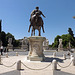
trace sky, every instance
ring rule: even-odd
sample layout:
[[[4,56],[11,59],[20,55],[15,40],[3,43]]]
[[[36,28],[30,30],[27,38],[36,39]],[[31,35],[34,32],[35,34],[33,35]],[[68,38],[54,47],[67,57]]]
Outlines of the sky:
[[[75,16],[75,0],[0,0],[0,18],[2,21],[2,31],[5,31],[7,33],[9,32],[14,35],[16,39],[21,39],[25,37],[29,37],[31,36],[31,32],[29,33],[28,34],[28,29],[30,24],[29,19],[30,19],[30,15],[32,11],[33,10],[34,10],[37,5],[39,8],[43,13],[46,17],[45,19],[43,16],[41,16],[44,22],[44,26],[45,32],[44,34],[42,30],[41,31],[41,35],[42,37],[46,37],[49,41],[49,44],[52,44],[54,42],[54,38],[58,35],[68,34],[68,28],[72,28],[74,35],[75,33],[75,19],[71,18],[74,16]],[[36,36],[38,35],[38,31],[36,29]]]

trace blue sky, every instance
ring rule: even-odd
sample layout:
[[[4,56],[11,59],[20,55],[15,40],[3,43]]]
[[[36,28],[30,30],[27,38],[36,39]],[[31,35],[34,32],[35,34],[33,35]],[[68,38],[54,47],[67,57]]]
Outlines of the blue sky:
[[[46,17],[47,18],[44,18],[42,17],[44,21],[44,25],[45,33],[42,32],[42,30],[41,30],[41,34],[42,36],[47,38],[48,39],[50,44],[54,42],[54,38],[58,35],[67,34],[68,32],[68,28],[71,27],[75,35],[75,19],[71,18],[74,16],[75,16],[75,0],[0,0],[0,19],[2,19],[2,30],[6,32],[6,33],[9,32],[14,35],[16,39],[20,39],[24,37],[30,37],[31,35],[31,33],[28,33],[29,24],[30,24],[29,20],[31,11],[35,9],[36,6],[39,6],[40,9]],[[36,36],[38,32],[37,31],[36,29]]]

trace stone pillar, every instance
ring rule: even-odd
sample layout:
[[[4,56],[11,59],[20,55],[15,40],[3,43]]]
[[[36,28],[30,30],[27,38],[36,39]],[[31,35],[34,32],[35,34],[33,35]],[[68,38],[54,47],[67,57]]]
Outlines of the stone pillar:
[[[70,59],[72,59],[74,56],[75,55],[70,55]]]
[[[53,57],[56,57],[56,52],[54,52],[53,55]]]
[[[8,58],[8,53],[6,53],[6,58]]]
[[[17,70],[21,70],[21,61],[20,59],[17,63]]]
[[[33,36],[28,38],[29,42],[29,53],[27,59],[31,61],[43,61],[44,60],[43,47],[43,42],[46,38],[45,37],[37,36]]]
[[[18,52],[16,52],[16,56],[18,56]]]
[[[52,63],[52,69],[55,70],[57,69],[57,64],[56,60],[53,60]]]
[[[75,65],[75,57],[73,57],[71,58],[72,64],[74,67]]]
[[[63,54],[63,58],[66,59],[66,54]]]

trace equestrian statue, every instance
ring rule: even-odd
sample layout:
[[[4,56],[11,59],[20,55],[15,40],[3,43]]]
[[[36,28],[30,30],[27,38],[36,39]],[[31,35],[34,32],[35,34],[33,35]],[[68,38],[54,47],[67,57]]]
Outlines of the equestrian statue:
[[[41,14],[44,18],[45,17],[41,11],[40,12],[39,7],[35,7],[37,8],[31,12],[30,23],[29,29],[28,32],[30,32],[30,28],[32,27],[31,37],[32,35],[33,37],[33,31],[34,33],[34,37],[35,35],[35,30],[37,29],[39,32],[39,36],[41,36],[41,26],[44,34],[45,33],[43,23],[44,25],[43,19],[42,21]]]

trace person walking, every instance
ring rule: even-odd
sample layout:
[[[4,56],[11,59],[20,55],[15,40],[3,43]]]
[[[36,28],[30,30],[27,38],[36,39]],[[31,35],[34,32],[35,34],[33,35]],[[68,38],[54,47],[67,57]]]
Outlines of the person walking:
[[[3,55],[3,52],[2,54],[3,50],[3,46],[1,46],[1,55]]]

